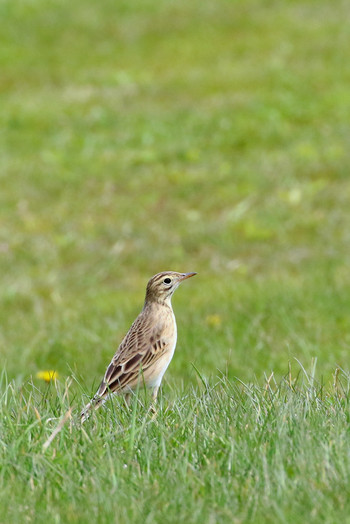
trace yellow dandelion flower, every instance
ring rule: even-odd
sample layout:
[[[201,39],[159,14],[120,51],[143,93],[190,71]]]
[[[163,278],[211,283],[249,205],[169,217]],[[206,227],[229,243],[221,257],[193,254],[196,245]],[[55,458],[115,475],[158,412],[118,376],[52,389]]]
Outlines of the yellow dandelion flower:
[[[58,378],[58,374],[56,371],[52,370],[43,370],[45,371],[41,371],[37,372],[36,377],[48,383],[52,381],[54,381]]]
[[[213,315],[208,315],[206,318],[206,322],[209,327],[217,327],[221,326],[222,322],[222,319],[220,315],[216,314],[211,314]]]

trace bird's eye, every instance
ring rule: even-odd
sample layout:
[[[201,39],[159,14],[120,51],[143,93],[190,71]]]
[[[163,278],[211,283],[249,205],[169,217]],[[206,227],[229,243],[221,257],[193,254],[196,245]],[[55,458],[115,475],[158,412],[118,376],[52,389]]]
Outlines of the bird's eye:
[[[169,278],[165,278],[163,282],[166,284],[170,284],[171,283],[171,279]]]

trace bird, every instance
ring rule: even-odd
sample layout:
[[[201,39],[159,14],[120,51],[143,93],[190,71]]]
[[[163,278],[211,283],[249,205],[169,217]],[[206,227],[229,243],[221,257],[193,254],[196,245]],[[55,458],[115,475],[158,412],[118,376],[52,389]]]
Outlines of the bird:
[[[184,273],[169,271],[163,271],[155,275],[148,281],[143,309],[138,316],[123,339],[108,366],[96,394],[81,412],[81,422],[85,422],[89,417],[92,411],[101,406],[111,393],[125,395],[127,400],[130,399],[130,394],[143,384],[148,388],[152,389],[152,405],[154,405],[162,379],[173,357],[177,341],[177,328],[175,316],[172,307],[171,300],[174,292],[183,281],[198,274],[194,272]]]

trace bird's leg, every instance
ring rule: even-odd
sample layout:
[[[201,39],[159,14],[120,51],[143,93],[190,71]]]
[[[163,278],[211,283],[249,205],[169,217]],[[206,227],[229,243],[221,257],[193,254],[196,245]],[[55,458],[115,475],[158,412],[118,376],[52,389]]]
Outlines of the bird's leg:
[[[159,389],[159,386],[157,386],[153,389],[152,396],[152,403],[155,403],[156,401]]]
[[[153,419],[157,415],[156,402],[159,389],[159,386],[155,386],[152,392],[152,402],[149,409],[150,412],[153,413]]]
[[[125,402],[128,408],[129,406],[130,408],[131,400],[131,393],[126,393],[124,396]]]

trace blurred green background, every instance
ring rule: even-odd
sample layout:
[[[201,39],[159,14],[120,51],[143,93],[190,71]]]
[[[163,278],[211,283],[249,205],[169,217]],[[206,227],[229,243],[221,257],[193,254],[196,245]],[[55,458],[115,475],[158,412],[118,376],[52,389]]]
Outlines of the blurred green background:
[[[312,357],[318,357],[318,371],[329,381],[336,365],[349,369],[350,143],[350,86],[349,7],[346,1],[304,0],[277,1],[239,0],[120,1],[64,0],[1,0],[0,7],[2,26],[0,37],[1,82],[0,261],[0,355],[10,377],[20,383],[42,369],[56,369],[63,378],[73,371],[91,388],[99,381],[118,343],[141,308],[147,280],[160,270],[197,271],[199,276],[180,287],[173,300],[179,328],[178,348],[165,382],[182,387],[196,378],[192,363],[209,379],[223,372],[249,382],[272,372],[284,374],[295,357],[308,367]]]

